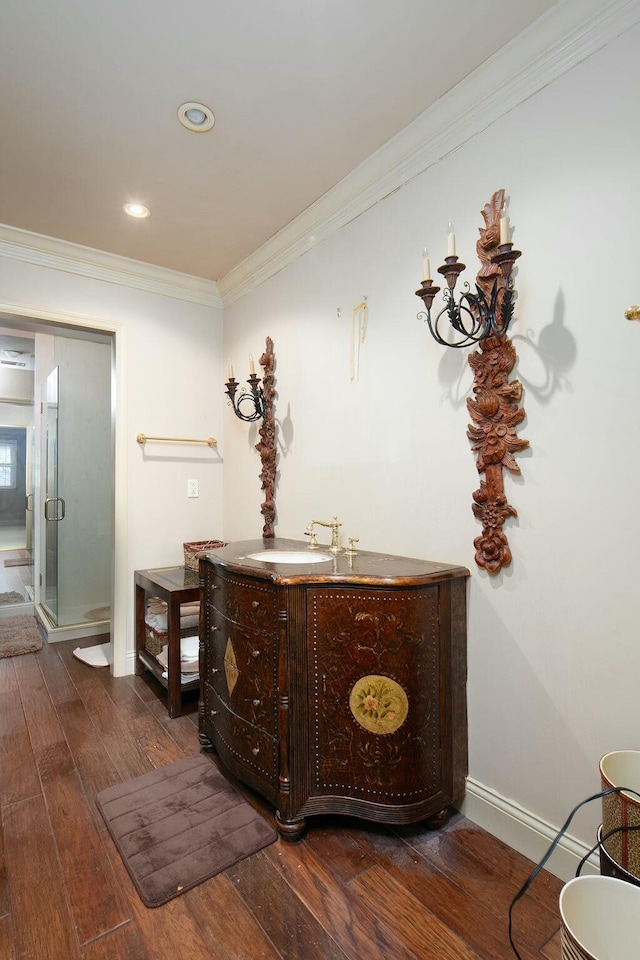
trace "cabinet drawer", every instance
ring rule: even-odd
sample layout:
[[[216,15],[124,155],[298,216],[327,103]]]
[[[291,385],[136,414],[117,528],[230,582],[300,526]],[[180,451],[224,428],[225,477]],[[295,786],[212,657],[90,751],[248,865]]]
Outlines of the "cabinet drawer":
[[[277,616],[275,591],[272,586],[261,581],[255,581],[244,578],[236,578],[231,575],[222,576],[216,572],[207,580],[205,587],[205,600],[212,605],[221,616],[237,624],[263,632],[274,633],[276,629]]]
[[[216,747],[223,745],[226,752],[232,755],[236,760],[273,784],[277,782],[277,740],[262,729],[250,723],[229,709],[210,684],[204,683],[204,720],[206,732]]]
[[[249,630],[222,619],[216,611],[212,611],[212,619],[216,621],[212,626],[204,676],[227,705],[237,714],[252,723],[258,724],[267,730],[275,733],[276,723],[277,660],[274,639],[272,635]]]

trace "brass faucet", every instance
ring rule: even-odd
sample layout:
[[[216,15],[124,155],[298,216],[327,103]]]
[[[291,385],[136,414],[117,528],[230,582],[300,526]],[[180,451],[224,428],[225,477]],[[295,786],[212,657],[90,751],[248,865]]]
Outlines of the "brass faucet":
[[[314,525],[318,525],[331,528],[332,535],[330,551],[337,554],[341,552],[339,529],[343,524],[335,516],[332,521],[328,522],[317,520],[312,520],[308,525],[305,531],[305,535],[310,537],[309,549],[318,549],[318,545],[317,536],[314,530]]]

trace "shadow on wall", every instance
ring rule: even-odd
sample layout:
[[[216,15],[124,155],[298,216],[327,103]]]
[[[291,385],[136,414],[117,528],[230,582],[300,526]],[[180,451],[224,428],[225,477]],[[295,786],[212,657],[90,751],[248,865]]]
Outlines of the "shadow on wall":
[[[513,335],[511,339],[517,351],[518,359],[512,377],[521,381],[525,390],[525,404],[527,392],[544,404],[549,403],[556,392],[564,390],[570,392],[572,388],[568,375],[575,362],[577,354],[577,342],[564,323],[565,311],[564,293],[560,289],[556,296],[552,322],[542,329],[536,343],[532,332],[528,330],[526,335]],[[448,402],[455,410],[464,405],[473,388],[473,374],[468,363],[469,350],[445,349],[438,370],[439,380],[444,389],[442,403]]]
[[[564,293],[560,289],[556,296],[552,322],[542,329],[536,346],[532,334],[528,331],[526,336],[516,336],[512,338],[519,354],[518,373],[526,391],[531,393],[542,403],[548,403],[556,392],[564,390],[571,392],[572,385],[568,375],[575,362],[577,354],[577,342],[564,323],[565,309]],[[536,363],[540,369],[536,373]]]

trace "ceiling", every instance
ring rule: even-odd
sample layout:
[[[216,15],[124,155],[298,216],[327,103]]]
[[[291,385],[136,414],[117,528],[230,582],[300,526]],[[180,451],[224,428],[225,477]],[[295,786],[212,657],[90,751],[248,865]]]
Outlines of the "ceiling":
[[[6,333],[0,328],[0,372],[3,367],[27,370],[34,370],[35,345],[34,340],[23,335],[15,336]]]
[[[0,185],[0,223],[114,253],[211,280],[218,281],[558,0],[459,0],[455,5],[427,0],[181,0],[2,0],[0,7]],[[213,109],[216,125],[208,132],[190,132],[178,123],[177,110],[185,101],[199,101]],[[134,221],[121,208],[129,200],[149,206],[151,218]]]

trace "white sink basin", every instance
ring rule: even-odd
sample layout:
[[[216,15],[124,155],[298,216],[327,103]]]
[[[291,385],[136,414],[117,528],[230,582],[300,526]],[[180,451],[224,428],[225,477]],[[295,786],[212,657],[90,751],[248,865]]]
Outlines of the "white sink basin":
[[[280,563],[303,564],[325,562],[332,559],[331,554],[319,553],[308,550],[283,550],[273,549],[271,550],[266,550],[247,555],[246,559],[252,560],[256,560],[268,563]]]

